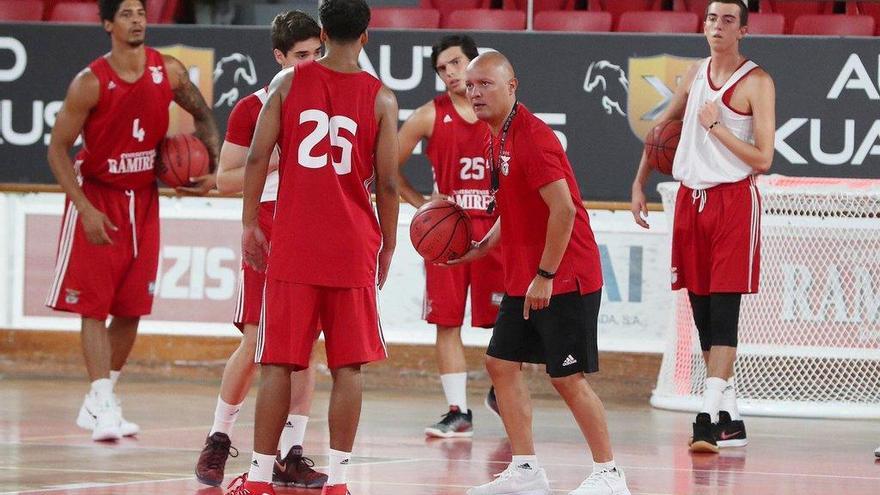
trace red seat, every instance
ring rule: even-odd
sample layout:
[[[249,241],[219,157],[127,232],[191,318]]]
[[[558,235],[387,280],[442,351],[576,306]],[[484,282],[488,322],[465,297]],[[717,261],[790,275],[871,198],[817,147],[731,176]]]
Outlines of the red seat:
[[[173,23],[179,7],[179,0],[149,0],[146,7],[147,13],[147,22],[151,24],[162,24]]]
[[[710,0],[674,0],[673,9],[676,11],[686,11],[695,13],[702,17],[705,13]]]
[[[860,15],[801,15],[795,20],[792,32],[792,34],[809,35],[850,36],[873,36],[875,29],[875,21],[873,17]]]
[[[791,33],[796,19],[803,15],[832,14],[834,9],[834,1],[810,0],[760,0],[761,12],[772,12],[784,14],[786,19],[786,24],[785,28],[787,33]]]
[[[441,26],[446,24],[450,14],[456,10],[473,9],[489,9],[493,0],[421,0],[421,8],[432,8],[438,10],[441,15]]]
[[[611,31],[612,23],[612,15],[607,12],[555,11],[544,11],[535,14],[534,21],[534,29],[540,31],[597,32],[607,32]]]
[[[877,27],[877,34],[880,35],[880,3],[874,2],[859,1],[857,2],[847,2],[847,11],[850,13],[858,13],[864,15],[870,15],[875,19],[875,23]],[[851,6],[855,6],[855,12],[851,11]]]
[[[437,29],[440,25],[440,13],[437,9],[417,8],[385,8],[377,7],[371,9],[370,28],[402,28],[425,29]]]
[[[645,11],[643,12],[625,12],[620,17],[616,31],[621,32],[675,33],[696,33],[699,23],[699,16],[691,12],[659,12]]]
[[[575,0],[534,0],[533,5],[533,11],[536,15],[538,12],[572,10],[575,8]],[[527,9],[528,0],[503,0],[503,9],[508,10],[517,10],[526,11]]]
[[[58,2],[52,10],[47,20],[54,22],[89,23],[97,23],[101,20],[97,2],[84,3],[78,2]]]
[[[777,13],[750,13],[749,17],[748,30],[749,34],[768,35],[780,35],[784,34],[785,16]]]
[[[442,27],[446,29],[481,30],[525,30],[526,20],[525,12],[512,10],[465,9],[452,12]]]
[[[597,11],[595,10],[610,12],[613,17],[614,26],[618,25],[620,16],[625,12],[634,11],[644,11],[661,10],[663,2],[662,0],[588,0],[588,10]]]
[[[44,5],[41,0],[0,0],[0,21],[42,21]]]

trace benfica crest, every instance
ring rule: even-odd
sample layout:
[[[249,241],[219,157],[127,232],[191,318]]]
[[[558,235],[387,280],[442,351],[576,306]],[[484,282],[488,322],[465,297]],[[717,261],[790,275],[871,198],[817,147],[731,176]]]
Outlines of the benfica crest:
[[[633,133],[642,140],[654,126],[656,120],[668,106],[677,88],[683,81],[690,66],[699,58],[690,58],[667,55],[661,55],[652,57],[630,58],[628,67],[629,87],[627,107],[628,120]]]

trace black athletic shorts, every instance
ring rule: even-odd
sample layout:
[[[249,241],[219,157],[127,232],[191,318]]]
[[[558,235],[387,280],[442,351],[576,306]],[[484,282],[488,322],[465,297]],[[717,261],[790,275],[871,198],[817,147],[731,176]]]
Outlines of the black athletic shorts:
[[[598,372],[597,325],[601,296],[601,290],[584,295],[574,292],[551,296],[549,307],[539,310],[531,310],[529,320],[523,318],[524,297],[513,297],[506,295],[502,299],[497,319],[487,351],[488,356],[508,361],[546,364],[547,373],[552,377],[564,377],[580,372],[589,373]]]

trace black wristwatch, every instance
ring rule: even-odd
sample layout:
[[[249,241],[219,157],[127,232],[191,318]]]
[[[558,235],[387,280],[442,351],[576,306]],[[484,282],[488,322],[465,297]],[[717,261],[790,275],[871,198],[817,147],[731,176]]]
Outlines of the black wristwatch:
[[[553,272],[549,272],[544,270],[539,267],[537,270],[537,275],[538,275],[546,279],[552,280],[555,276],[557,274]]]

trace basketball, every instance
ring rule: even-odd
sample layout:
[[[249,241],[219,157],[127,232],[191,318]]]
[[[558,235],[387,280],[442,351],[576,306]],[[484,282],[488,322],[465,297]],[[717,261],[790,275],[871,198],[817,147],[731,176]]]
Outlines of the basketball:
[[[209,158],[206,146],[197,138],[190,134],[180,134],[167,137],[160,143],[158,151],[159,157],[156,173],[159,179],[168,186],[173,188],[190,185],[190,178],[198,177],[209,173]]]
[[[647,136],[645,142],[645,150],[647,158],[647,162],[650,167],[664,174],[671,175],[673,163],[677,147],[679,142],[683,124],[681,120],[669,120],[659,124],[652,129]]]
[[[456,203],[442,199],[429,201],[419,208],[413,218],[410,227],[410,238],[416,250],[428,263],[442,263],[460,257],[470,249],[472,241],[472,229],[470,219],[466,212]]]

